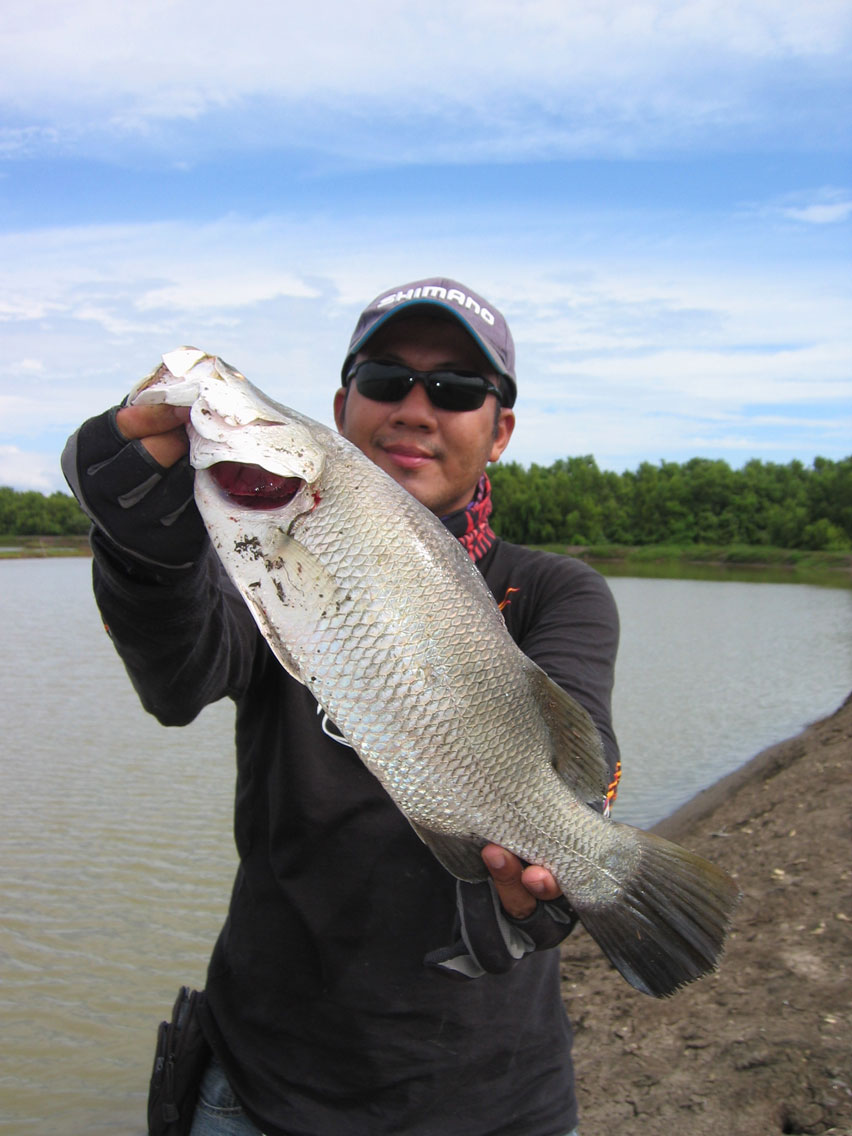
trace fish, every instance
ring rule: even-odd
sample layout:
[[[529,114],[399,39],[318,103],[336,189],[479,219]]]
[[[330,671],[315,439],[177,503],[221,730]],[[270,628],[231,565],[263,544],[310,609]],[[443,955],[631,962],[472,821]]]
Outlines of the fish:
[[[339,433],[269,398],[221,358],[184,346],[162,356],[162,362],[133,388],[129,403],[189,406],[188,432],[195,500],[217,555],[282,667],[306,687],[443,866],[459,880],[477,881],[489,878],[479,851],[491,841],[550,871],[581,922],[620,973],[638,991],[662,998],[717,968],[739,891],[727,873],[689,850],[605,815],[601,808],[610,777],[600,736],[589,714],[517,647],[478,569],[442,522]]]

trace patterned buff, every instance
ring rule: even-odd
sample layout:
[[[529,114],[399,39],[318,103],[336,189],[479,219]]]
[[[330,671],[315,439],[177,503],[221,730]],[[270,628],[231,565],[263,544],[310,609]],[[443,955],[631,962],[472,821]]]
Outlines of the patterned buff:
[[[441,518],[445,526],[460,542],[474,562],[478,561],[488,550],[497,538],[487,521],[492,511],[491,488],[487,475],[483,474],[478,484],[476,492],[471,502],[464,508]]]

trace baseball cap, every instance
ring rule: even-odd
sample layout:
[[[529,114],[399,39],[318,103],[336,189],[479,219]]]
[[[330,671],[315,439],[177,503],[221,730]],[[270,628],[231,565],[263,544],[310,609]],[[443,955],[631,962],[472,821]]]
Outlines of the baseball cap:
[[[364,309],[356,325],[342,369],[342,377],[345,382],[354,358],[378,329],[402,312],[417,308],[436,308],[444,311],[457,320],[472,337],[502,378],[505,395],[505,405],[512,406],[517,396],[514,341],[503,315],[482,297],[463,284],[448,278],[427,278],[381,293]]]

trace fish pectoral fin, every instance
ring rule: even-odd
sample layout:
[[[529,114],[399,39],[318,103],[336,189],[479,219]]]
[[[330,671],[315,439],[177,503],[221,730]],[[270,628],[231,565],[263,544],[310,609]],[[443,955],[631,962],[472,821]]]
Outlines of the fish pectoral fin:
[[[442,865],[454,876],[464,881],[475,882],[487,879],[489,874],[480,854],[480,849],[485,846],[485,841],[478,842],[467,838],[438,833],[408,819],[419,837],[429,848]]]
[[[282,643],[276,641],[274,644],[270,643],[270,647],[277,659],[284,669],[290,676],[303,685],[305,685],[305,680],[294,658]]]
[[[316,620],[340,602],[341,592],[337,582],[318,557],[285,531],[279,530],[266,533],[263,542],[242,540],[234,548],[234,554],[224,558],[226,569],[249,608],[262,635],[285,670],[299,682],[308,685],[302,668],[293,656],[286,640],[289,636],[298,640],[303,634],[309,634]],[[247,581],[242,562],[245,557],[252,566]],[[263,571],[255,564],[255,560],[263,560]]]
[[[277,581],[275,585],[281,603],[289,609],[295,605],[303,612],[305,621],[314,620],[318,612],[322,615],[341,599],[342,592],[338,582],[321,559],[285,530],[279,530],[269,542],[271,569]]]
[[[605,798],[610,778],[609,769],[600,735],[588,712],[531,661],[527,660],[527,676],[534,697],[542,710],[543,716],[549,727],[553,743],[552,764],[558,775],[574,793],[589,803],[602,802]]]

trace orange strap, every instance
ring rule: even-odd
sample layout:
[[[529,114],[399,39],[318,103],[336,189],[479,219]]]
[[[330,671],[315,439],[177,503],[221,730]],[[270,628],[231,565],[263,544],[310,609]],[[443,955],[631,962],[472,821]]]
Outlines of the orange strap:
[[[613,777],[608,786],[606,791],[603,815],[607,817],[610,816],[612,806],[615,802],[617,795],[617,789],[621,775],[621,763],[618,759]]]

